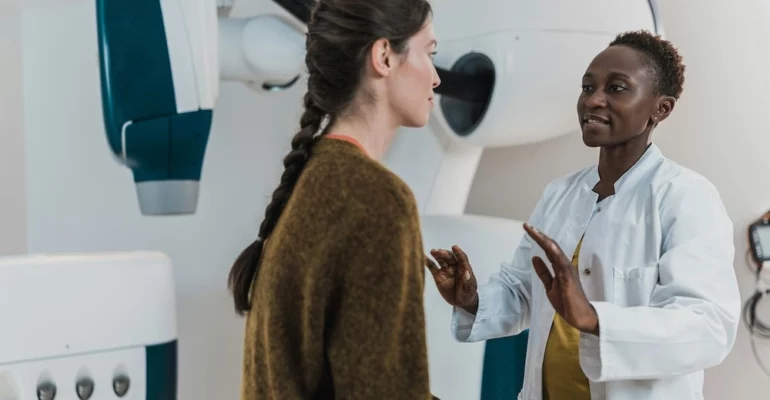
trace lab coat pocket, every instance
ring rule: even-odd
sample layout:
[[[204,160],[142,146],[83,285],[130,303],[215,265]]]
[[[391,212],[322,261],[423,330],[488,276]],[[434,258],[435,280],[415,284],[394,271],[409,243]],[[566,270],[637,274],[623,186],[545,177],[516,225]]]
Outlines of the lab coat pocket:
[[[658,268],[656,263],[651,266],[647,266],[630,268],[613,268],[613,303],[622,307],[647,306],[649,305],[652,293],[658,281]]]

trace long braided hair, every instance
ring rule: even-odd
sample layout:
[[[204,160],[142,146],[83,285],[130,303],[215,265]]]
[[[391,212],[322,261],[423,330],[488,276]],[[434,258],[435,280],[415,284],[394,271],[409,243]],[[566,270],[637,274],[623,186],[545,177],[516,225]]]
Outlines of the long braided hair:
[[[268,205],[256,240],[241,252],[233,264],[229,275],[228,284],[234,298],[236,312],[242,316],[251,309],[250,290],[257,274],[264,242],[275,228],[308,159],[318,135],[325,118],[329,119],[327,127],[331,127],[340,115],[348,110],[359,91],[361,78],[371,46],[379,39],[386,38],[395,53],[406,52],[408,40],[420,31],[432,12],[431,7],[426,0],[319,0],[312,11],[306,36],[306,67],[309,73],[307,91],[304,97],[304,111],[300,119],[300,131],[292,138],[291,151],[282,159],[285,169]]]

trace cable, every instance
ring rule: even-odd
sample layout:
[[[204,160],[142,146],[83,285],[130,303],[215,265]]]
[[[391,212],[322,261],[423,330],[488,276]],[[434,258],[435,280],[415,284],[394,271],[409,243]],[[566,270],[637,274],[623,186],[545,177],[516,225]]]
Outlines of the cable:
[[[760,368],[766,375],[770,376],[770,370],[762,360],[756,346],[756,338],[766,339],[770,339],[770,324],[764,322],[759,319],[756,312],[758,304],[770,293],[770,285],[762,280],[762,272],[765,266],[770,268],[769,263],[760,263],[752,257],[747,257],[748,267],[751,271],[755,273],[755,292],[746,302],[743,307],[742,318],[750,334],[752,352]],[[746,255],[751,255],[748,251]]]
[[[765,365],[762,361],[759,355],[758,351],[756,347],[756,341],[754,336],[751,336],[751,343],[752,351],[757,362],[762,370],[766,375],[770,376],[770,371]]]
[[[757,274],[758,272],[756,266],[757,265],[753,262],[753,258],[750,249],[747,249],[745,255],[745,260],[747,268],[753,273],[751,274]]]
[[[770,377],[770,368],[767,367],[760,357],[756,344],[756,338],[766,339],[770,339],[770,326],[756,318],[756,307],[759,302],[766,294],[770,294],[770,290],[764,292],[757,292],[745,303],[743,311],[743,319],[749,331],[752,351],[755,359],[760,368],[766,375]]]
[[[762,292],[757,292],[746,301],[743,311],[743,318],[747,328],[753,337],[758,337],[764,339],[770,339],[770,326],[756,317],[756,309],[759,302],[763,299],[765,295],[770,294],[770,291],[764,291]]]

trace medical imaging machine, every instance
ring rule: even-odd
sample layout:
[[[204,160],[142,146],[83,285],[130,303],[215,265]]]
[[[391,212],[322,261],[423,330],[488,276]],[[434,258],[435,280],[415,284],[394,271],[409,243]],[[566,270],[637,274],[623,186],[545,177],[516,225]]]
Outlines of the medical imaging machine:
[[[655,1],[579,0],[475,0],[434,0],[434,26],[440,45],[435,61],[441,78],[438,101],[427,128],[402,130],[384,161],[414,189],[420,205],[426,250],[460,244],[471,256],[480,282],[486,281],[502,261],[509,260],[523,232],[520,221],[466,214],[465,205],[483,149],[536,143],[577,131],[574,107],[581,76],[589,62],[620,32],[641,29],[663,33]],[[270,96],[279,91],[296,91],[299,114],[304,86],[304,25],[308,20],[313,0],[275,0],[284,13],[231,19],[230,10],[253,0],[96,0],[102,109],[107,147],[117,162],[131,169],[141,213],[148,216],[195,214],[203,165],[221,80],[242,82],[252,88],[255,96]],[[190,378],[176,374],[176,333],[173,274],[184,274],[183,265],[175,273],[170,259],[159,253],[134,253],[39,255],[0,258],[0,400],[39,399],[175,399],[178,386]],[[502,386],[517,381],[509,367],[495,370],[495,356],[515,358],[522,364],[526,354],[505,355],[504,346],[490,352],[495,342],[456,344],[449,331],[451,311],[429,281],[425,293],[432,392],[442,399],[493,398],[514,398],[519,388]],[[526,347],[526,335],[501,340],[520,341],[519,349]],[[283,132],[259,132],[263,135],[287,135]]]

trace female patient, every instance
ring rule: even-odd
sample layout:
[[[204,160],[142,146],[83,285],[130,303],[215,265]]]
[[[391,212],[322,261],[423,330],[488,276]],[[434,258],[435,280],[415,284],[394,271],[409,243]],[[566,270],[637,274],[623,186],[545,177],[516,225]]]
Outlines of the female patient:
[[[242,399],[430,399],[423,303],[424,257],[416,205],[409,187],[379,162],[400,126],[420,127],[427,123],[433,103],[433,89],[440,83],[431,58],[437,46],[430,17],[432,9],[425,0],[322,0],[317,3],[308,26],[306,63],[309,75],[299,133],[292,139],[290,152],[284,159],[285,170],[267,208],[257,240],[242,252],[233,265],[229,279],[237,313],[247,314],[243,370]]]
[[[454,307],[453,332],[459,341],[475,341],[515,334],[530,327],[522,400],[702,399],[704,369],[720,364],[734,344],[740,311],[740,299],[733,264],[733,229],[717,190],[706,178],[665,158],[651,140],[652,130],[669,116],[682,91],[684,67],[676,50],[670,43],[646,32],[630,32],[618,36],[609,47],[595,57],[582,78],[582,89],[577,102],[577,115],[585,145],[599,148],[599,163],[549,183],[534,210],[512,262],[504,266],[486,285],[478,287],[468,259],[459,247],[431,252],[441,266],[428,263],[440,293]]]

